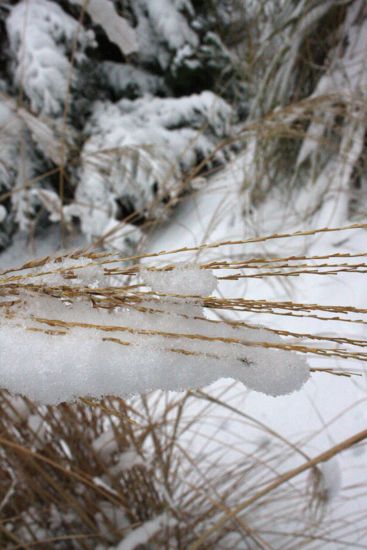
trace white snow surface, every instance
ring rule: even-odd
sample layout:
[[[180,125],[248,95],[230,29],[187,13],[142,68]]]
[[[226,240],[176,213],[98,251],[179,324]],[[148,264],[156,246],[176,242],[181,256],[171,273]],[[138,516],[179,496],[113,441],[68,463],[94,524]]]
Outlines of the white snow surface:
[[[128,396],[157,389],[180,390],[204,386],[222,377],[230,377],[241,381],[250,388],[275,396],[298,390],[309,377],[309,369],[304,359],[292,352],[262,347],[262,343],[278,345],[281,341],[278,336],[267,333],[260,328],[239,327],[207,319],[199,298],[186,296],[200,292],[208,296],[213,290],[217,281],[211,273],[191,265],[179,267],[166,273],[143,270],[142,276],[153,289],[175,291],[177,297],[147,295],[147,299],[139,303],[140,310],[130,307],[119,307],[112,311],[93,307],[88,303],[76,299],[65,302],[49,296],[32,296],[32,285],[59,287],[68,284],[95,289],[104,285],[100,266],[88,266],[88,261],[82,259],[76,260],[74,274],[70,260],[61,263],[60,273],[55,273],[55,264],[51,262],[40,268],[35,268],[34,276],[24,280],[23,290],[19,295],[21,302],[14,316],[3,315],[1,319],[0,344],[0,385],[14,393],[24,395],[42,404],[54,404],[87,395],[97,397],[104,395]],[[51,333],[55,329],[63,334]]]

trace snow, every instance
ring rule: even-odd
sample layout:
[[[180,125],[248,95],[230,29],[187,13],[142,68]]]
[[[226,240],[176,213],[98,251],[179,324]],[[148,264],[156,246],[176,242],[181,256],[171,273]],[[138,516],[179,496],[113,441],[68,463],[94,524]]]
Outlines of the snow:
[[[143,237],[143,231],[138,227],[123,221],[121,222],[111,219],[104,228],[103,232],[100,236],[105,248],[106,248],[118,251],[127,256],[133,255],[137,249],[137,248]],[[87,229],[87,235],[93,234],[93,230]]]
[[[0,162],[1,189],[9,189],[12,181],[12,175],[14,170],[13,161],[18,152],[19,140],[19,133],[21,130],[21,125],[19,120],[14,112],[11,108],[11,105],[1,97],[0,106],[0,117],[1,139]]]
[[[148,543],[151,537],[152,537],[162,529],[173,527],[177,524],[177,520],[169,516],[165,513],[163,513],[151,520],[148,520],[139,527],[135,529],[126,536],[118,545],[114,547],[114,550],[134,550],[139,545]]]
[[[22,87],[30,102],[32,110],[38,114],[55,115],[61,115],[67,91],[70,73],[70,64],[66,54],[71,50],[72,40],[77,35],[79,50],[77,57],[80,62],[83,58],[83,50],[87,45],[91,46],[94,42],[94,33],[86,32],[82,27],[77,34],[78,22],[64,12],[62,8],[53,2],[46,0],[31,0],[20,2],[12,8],[9,16],[6,21],[6,27],[10,42],[10,48],[13,55],[16,60],[15,79],[18,85]]]
[[[142,457],[139,455],[135,449],[132,448],[130,449],[118,454],[118,458],[116,463],[110,468],[110,471],[113,476],[117,477],[126,471],[134,467],[139,466],[145,467],[146,464]]]
[[[4,404],[4,409],[9,418],[11,419],[14,424],[21,423],[27,420],[30,414],[30,410],[24,399],[18,396],[15,396],[10,398],[8,402]]]
[[[176,50],[185,44],[189,44],[193,46],[198,46],[198,39],[196,35],[189,26],[187,22],[181,13],[177,11],[177,7],[169,0],[143,0],[148,13],[153,23],[157,35],[167,42],[169,46],[172,50]]]
[[[143,62],[148,65],[154,63],[159,62],[161,69],[166,70],[169,66],[173,52],[187,44],[194,47],[198,45],[199,41],[196,34],[190,27],[185,17],[179,10],[181,6],[171,2],[171,0],[138,0],[132,4],[132,8],[136,16],[138,23],[136,30],[139,48],[139,54]],[[190,2],[185,2],[187,8]]]
[[[18,106],[15,100],[4,95],[0,101],[0,120],[2,144],[0,156],[0,174],[1,178],[0,189],[12,190],[12,188],[17,187],[17,192],[11,194],[11,207],[9,212],[4,211],[4,207],[0,204],[4,217],[0,222],[10,221],[9,229],[12,225],[11,221],[13,216],[18,223],[19,228],[27,230],[34,215],[35,204],[44,204],[46,209],[50,212],[50,219],[55,222],[60,218],[61,208],[61,202],[56,193],[49,190],[37,188],[37,184],[30,190],[24,182],[32,177],[37,166],[30,144],[34,145],[55,163],[61,162],[60,142],[55,135],[53,124],[35,116],[26,109]]]
[[[42,264],[41,266],[33,269],[25,274],[25,279],[21,281],[25,285],[31,285],[35,284],[48,286],[69,285],[84,285],[92,288],[97,286],[104,281],[104,268],[97,263],[86,257],[73,258],[66,256],[59,259],[54,259]]]
[[[106,430],[99,435],[93,442],[93,448],[100,458],[104,460],[109,460],[112,454],[118,452],[118,444],[116,440],[112,431],[110,430]]]
[[[100,25],[104,30],[110,41],[116,44],[124,55],[129,55],[138,51],[137,39],[134,31],[129,24],[123,17],[119,16],[114,7],[113,3],[109,0],[89,0],[86,5],[86,9],[95,24]],[[84,6],[83,0],[71,0],[71,2]]]
[[[6,307],[1,308],[0,357],[0,385],[13,393],[25,395],[39,403],[52,404],[72,400],[85,395],[96,397],[107,395],[126,396],[159,389],[180,391],[189,388],[202,387],[224,376],[239,380],[253,389],[276,396],[298,390],[309,378],[309,369],[306,362],[297,354],[278,348],[281,343],[279,336],[268,334],[260,328],[238,327],[206,319],[200,297],[195,296],[199,291],[206,295],[216,288],[216,280],[211,272],[192,265],[182,265],[165,273],[143,270],[141,276],[153,287],[153,293],[141,293],[139,308],[126,305],[108,310],[96,307],[79,297],[60,300],[57,296],[57,288],[77,289],[88,287],[90,296],[95,288],[97,300],[99,287],[107,287],[101,266],[95,266],[86,258],[73,259],[66,258],[59,262],[52,261],[28,271],[26,278],[16,280],[23,288],[17,292],[19,300],[9,313]],[[153,295],[156,288],[164,290],[167,295]],[[9,283],[13,283],[18,275],[9,275]],[[0,281],[2,288],[6,287],[6,277]],[[168,291],[178,294],[176,298],[170,297]],[[119,289],[116,282],[111,290]],[[35,288],[41,289],[34,296]]]
[[[117,476],[123,472],[132,468],[135,466],[144,466],[146,465],[144,460],[133,447],[127,449],[122,452],[120,450],[118,442],[116,441],[115,434],[112,429],[108,429],[101,433],[93,442],[93,448],[98,455],[100,459],[108,463],[113,463],[113,467],[109,467],[109,471],[113,476]]]
[[[34,435],[34,444],[35,448],[42,448],[45,443],[45,437],[47,432],[47,428],[45,420],[37,414],[33,414],[28,417],[28,427]]]
[[[101,62],[101,73],[105,77],[117,96],[127,95],[129,97],[137,97],[152,94],[162,93],[167,90],[164,83],[164,79],[148,72],[142,69],[129,64],[122,64],[109,61]]]
[[[7,212],[4,206],[2,205],[0,205],[0,223],[1,223],[5,220],[7,213]]]
[[[36,146],[41,150],[44,155],[56,164],[62,164],[62,155],[60,142],[58,138],[56,137],[53,125],[50,121],[41,120],[41,117],[37,117],[31,114],[27,109],[19,108],[17,107],[15,102],[8,100],[9,104],[13,103],[13,108],[17,113],[20,119],[28,129]]]
[[[194,264],[184,264],[174,266],[171,270],[167,271],[157,270],[159,271],[146,270],[142,272],[143,280],[155,291],[168,294],[209,296],[215,289],[217,285],[217,281],[211,270],[203,270],[198,266]]]
[[[334,458],[323,463],[319,466],[321,477],[320,484],[318,490],[325,496],[323,497],[327,500],[335,499],[340,492],[342,483],[342,475],[339,462],[337,457]]]
[[[107,501],[99,500],[98,505],[99,511],[95,514],[95,518],[97,525],[98,532],[99,532],[105,536],[107,540],[114,540],[111,536],[111,524],[116,531],[124,531],[131,525],[122,507],[116,505],[106,500]],[[93,480],[103,488],[111,491],[111,488],[100,482],[99,478],[97,478]],[[94,547],[98,550],[106,550],[106,544],[98,544]]]
[[[152,215],[156,218],[165,216],[167,211],[162,199],[174,201],[183,190],[182,179],[200,158],[205,158],[212,154],[218,141],[228,135],[232,110],[228,104],[211,92],[203,93],[180,99],[143,97],[132,101],[124,99],[115,104],[108,102],[96,102],[86,130],[89,137],[83,148],[80,181],[76,189],[74,202],[63,209],[66,217],[75,216],[80,218],[82,231],[90,241],[105,234],[118,217],[117,201],[143,215]],[[117,247],[122,251],[124,237],[118,239]],[[221,152],[215,155],[216,162],[224,159]]]

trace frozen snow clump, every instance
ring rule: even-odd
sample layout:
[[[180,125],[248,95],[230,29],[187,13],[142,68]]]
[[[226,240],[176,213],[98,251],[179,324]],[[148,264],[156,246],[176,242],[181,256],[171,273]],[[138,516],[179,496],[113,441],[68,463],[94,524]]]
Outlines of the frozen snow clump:
[[[88,395],[95,397],[106,395],[127,396],[158,389],[177,391],[205,386],[223,377],[239,380],[251,389],[275,396],[298,390],[309,377],[309,369],[305,360],[296,353],[277,348],[283,340],[257,327],[250,328],[207,319],[200,296],[209,295],[216,287],[216,279],[210,271],[191,264],[182,264],[168,271],[151,271],[143,267],[139,276],[158,293],[176,294],[176,297],[155,295],[138,285],[126,286],[127,278],[120,274],[114,277],[90,259],[65,257],[29,268],[21,275],[16,271],[0,279],[1,298],[0,319],[0,386],[16,394],[21,394],[43,404],[55,404]]]

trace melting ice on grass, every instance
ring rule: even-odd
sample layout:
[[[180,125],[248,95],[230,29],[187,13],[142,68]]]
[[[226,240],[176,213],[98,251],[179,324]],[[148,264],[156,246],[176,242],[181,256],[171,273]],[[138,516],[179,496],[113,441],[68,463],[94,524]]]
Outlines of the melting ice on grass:
[[[141,279],[154,292],[144,293],[140,290],[136,306],[117,307],[112,310],[93,307],[86,299],[74,298],[66,304],[59,298],[33,291],[30,284],[41,283],[43,287],[59,285],[88,288],[89,294],[95,289],[106,287],[107,281],[102,267],[87,266],[91,262],[85,259],[74,260],[68,259],[60,263],[49,263],[45,266],[29,271],[31,277],[23,280],[23,288],[16,297],[20,302],[14,305],[0,308],[1,321],[0,340],[0,386],[44,404],[53,404],[87,395],[97,397],[108,394],[123,396],[159,389],[176,391],[208,385],[223,376],[242,381],[248,388],[275,396],[298,390],[308,378],[309,370],[304,359],[293,352],[261,347],[261,342],[276,343],[282,342],[279,337],[260,328],[245,328],[207,320],[199,295],[209,296],[216,287],[216,280],[212,273],[195,265],[180,265],[168,271],[141,270]],[[1,300],[10,301],[5,291]],[[0,288],[8,285],[3,278]],[[59,268],[60,274],[51,273]]]

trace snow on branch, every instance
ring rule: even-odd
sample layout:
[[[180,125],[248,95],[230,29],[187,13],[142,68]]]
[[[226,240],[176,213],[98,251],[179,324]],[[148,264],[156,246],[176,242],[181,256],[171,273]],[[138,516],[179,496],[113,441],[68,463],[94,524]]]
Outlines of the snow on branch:
[[[85,47],[94,45],[94,35],[92,31],[85,31],[83,27],[78,27],[78,21],[66,14],[60,6],[48,0],[24,0],[13,6],[5,23],[9,39],[10,51],[14,66],[15,82],[25,93],[30,102],[32,110],[37,114],[52,115],[61,115],[68,92],[71,66],[68,57],[76,40],[75,62],[78,66],[85,58]]]
[[[104,256],[90,254],[83,257],[77,255],[33,262],[0,277],[0,386],[44,404],[54,404],[84,396],[99,397],[105,395],[127,396],[158,389],[177,391],[204,386],[224,376],[242,381],[249,388],[274,396],[292,392],[300,388],[309,377],[309,369],[305,360],[290,350],[277,335],[256,327],[251,328],[207,319],[205,309],[213,299],[209,295],[216,289],[217,280],[211,271],[194,264],[182,264],[168,268],[138,267]]]
[[[73,216],[80,219],[82,231],[91,243],[109,232],[118,219],[118,202],[143,216],[157,219],[167,215],[167,202],[174,204],[184,187],[185,176],[206,158],[208,167],[225,161],[225,150],[217,147],[230,133],[232,109],[226,102],[211,92],[204,92],[183,98],[154,98],[147,96],[134,101],[123,99],[114,104],[108,101],[96,102],[86,129],[88,137],[82,149],[80,178],[75,193],[75,200],[64,208],[65,217]],[[115,235],[113,245],[125,254],[128,249],[124,235]]]
[[[89,0],[86,4],[86,9],[94,22],[103,28],[110,41],[116,44],[124,55],[128,55],[137,52],[138,48],[137,40],[135,32],[124,18],[118,15],[111,0]],[[86,3],[81,0],[69,0],[73,3],[83,6]]]

